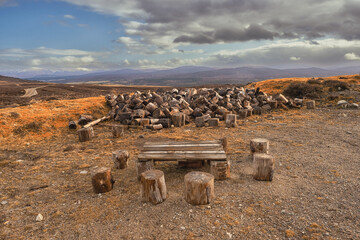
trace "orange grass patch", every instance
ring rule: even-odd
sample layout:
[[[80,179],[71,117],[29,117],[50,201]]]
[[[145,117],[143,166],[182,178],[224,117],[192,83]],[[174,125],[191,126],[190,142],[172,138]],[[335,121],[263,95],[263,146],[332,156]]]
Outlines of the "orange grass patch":
[[[306,82],[313,78],[284,78],[280,79],[271,79],[259,82],[252,83],[247,85],[246,87],[251,88],[255,88],[259,87],[261,91],[262,91],[268,94],[275,94],[282,93],[286,87],[288,87],[291,83],[296,82]],[[336,80],[347,83],[352,84],[360,84],[360,79],[359,75],[349,75],[345,76],[339,76],[325,77],[320,79],[327,80]],[[342,79],[345,78],[347,79]]]
[[[0,143],[3,144],[15,141],[20,138],[25,141],[32,141],[34,142],[44,140],[63,133],[67,130],[69,120],[77,120],[80,114],[88,113],[92,114],[96,117],[100,117],[106,114],[108,110],[105,104],[104,96],[94,97],[71,100],[60,100],[45,102],[39,102],[28,106],[0,109]]]

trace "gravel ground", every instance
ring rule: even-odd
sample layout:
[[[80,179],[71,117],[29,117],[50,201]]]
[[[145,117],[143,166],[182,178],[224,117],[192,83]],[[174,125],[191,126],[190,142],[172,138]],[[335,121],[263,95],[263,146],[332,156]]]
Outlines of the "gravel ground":
[[[0,239],[275,239],[360,239],[360,178],[358,173],[360,169],[360,110],[322,109],[280,112],[259,116],[254,116],[245,121],[239,122],[239,128],[226,129],[224,125],[218,128],[197,128],[192,124],[182,128],[163,129],[157,132],[132,129],[126,132],[124,137],[113,139],[105,122],[95,127],[96,137],[89,142],[79,144],[76,133],[70,131],[53,139],[36,143],[23,143],[19,138],[19,145],[0,145]],[[184,140],[200,140],[228,137],[228,156],[231,162],[231,179],[215,182],[216,199],[208,206],[191,206],[183,198],[183,180],[185,173],[195,170],[179,168],[175,162],[158,163],[155,168],[164,171],[169,198],[163,203],[156,205],[141,202],[139,198],[140,187],[136,177],[135,162],[139,147],[146,141],[155,141],[161,139]],[[129,167],[123,170],[113,169],[115,184],[111,192],[99,195],[92,192],[90,172],[94,166],[112,166],[111,152],[118,149],[128,149],[131,155]],[[270,151],[276,161],[274,178],[272,182],[253,181],[249,145],[249,140],[258,137],[270,139]],[[44,220],[36,221],[37,214],[42,214]],[[209,171],[206,166],[200,171]]]

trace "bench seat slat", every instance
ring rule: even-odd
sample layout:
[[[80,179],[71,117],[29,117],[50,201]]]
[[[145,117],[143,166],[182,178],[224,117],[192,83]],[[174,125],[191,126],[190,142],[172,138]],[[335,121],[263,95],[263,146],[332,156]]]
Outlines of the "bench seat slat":
[[[212,153],[140,153],[138,157],[139,160],[226,160],[226,154],[224,153],[220,153],[216,154]]]
[[[211,140],[207,141],[198,141],[194,142],[190,141],[184,141],[178,142],[170,141],[152,142],[146,142],[145,141],[144,146],[153,145],[192,145],[196,144],[196,145],[213,144],[220,144],[221,146],[221,141],[219,140]]]
[[[161,145],[157,146],[149,146],[143,147],[142,152],[147,151],[173,151],[180,150],[187,151],[191,150],[196,151],[203,151],[210,150],[219,151],[223,150],[223,147],[217,146],[194,146],[189,145],[183,146],[170,146]]]

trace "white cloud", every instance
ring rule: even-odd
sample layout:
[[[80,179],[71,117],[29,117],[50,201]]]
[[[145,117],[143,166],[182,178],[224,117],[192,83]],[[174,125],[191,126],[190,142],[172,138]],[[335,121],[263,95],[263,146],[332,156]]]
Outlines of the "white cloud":
[[[64,18],[69,19],[75,19],[75,17],[73,15],[67,14],[63,16]]]
[[[86,24],[77,24],[78,27],[85,28],[89,26]]]
[[[353,52],[351,53],[347,53],[344,55],[345,59],[354,61],[355,59],[355,61],[360,60],[360,56],[356,54]]]
[[[302,59],[299,57],[293,56],[292,55],[289,59],[293,61],[298,61]]]

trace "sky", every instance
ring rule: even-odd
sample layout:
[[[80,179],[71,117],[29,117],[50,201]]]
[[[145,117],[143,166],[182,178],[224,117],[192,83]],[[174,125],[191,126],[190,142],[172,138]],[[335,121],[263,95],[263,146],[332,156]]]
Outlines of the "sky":
[[[180,0],[0,0],[0,72],[12,72],[32,71],[36,72],[59,71],[83,72],[120,69],[124,68],[143,69],[162,69],[193,65],[226,68],[246,66],[263,66],[277,68],[291,68],[314,67],[333,68],[347,66],[357,66],[360,62],[360,0]]]

